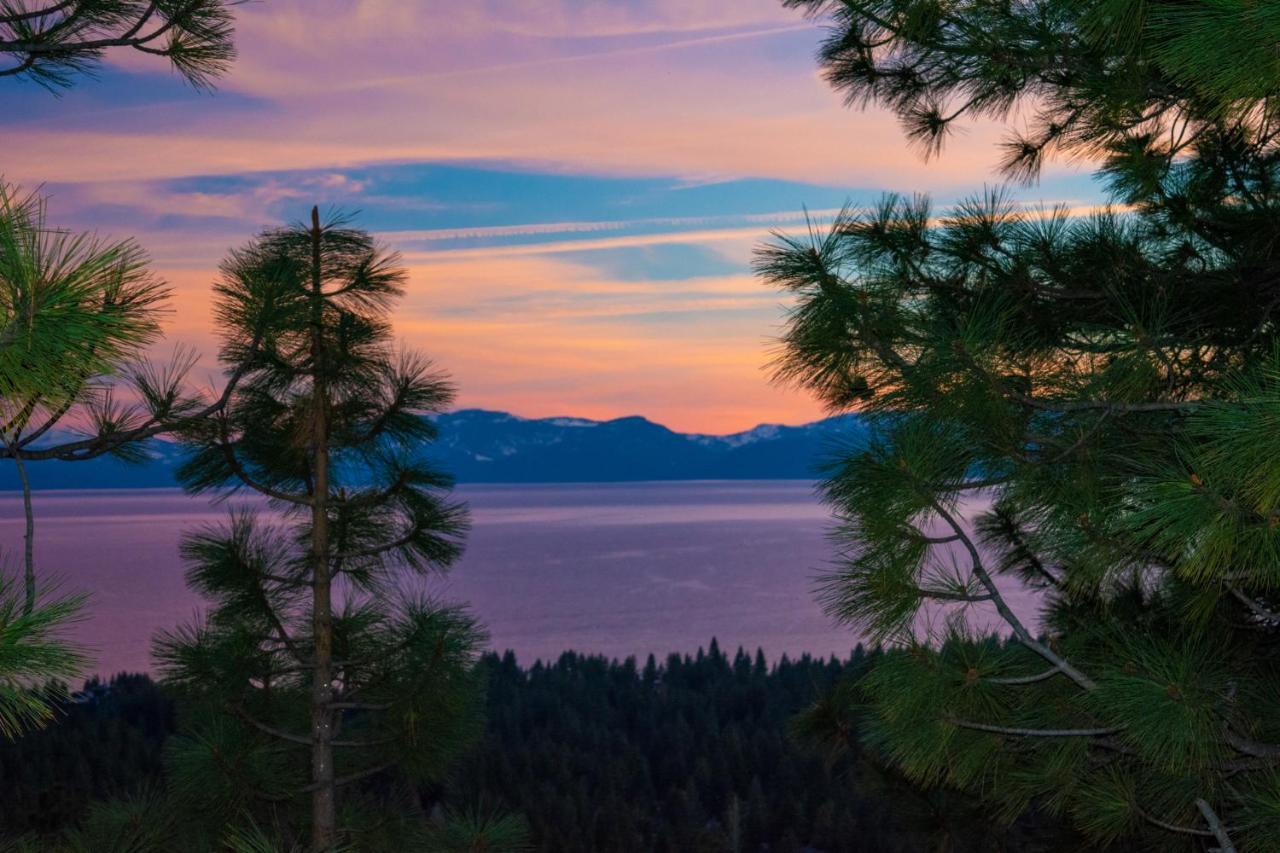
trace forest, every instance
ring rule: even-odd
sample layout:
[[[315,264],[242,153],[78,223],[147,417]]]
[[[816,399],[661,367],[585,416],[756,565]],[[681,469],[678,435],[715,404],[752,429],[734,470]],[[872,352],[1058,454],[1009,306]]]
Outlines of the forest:
[[[486,731],[443,781],[416,792],[425,809],[439,803],[467,803],[479,820],[497,813],[520,816],[527,822],[529,847],[541,851],[668,851],[822,853],[869,851],[1005,851],[1009,853],[1052,853],[1087,849],[1061,822],[1039,815],[1024,816],[1008,827],[994,827],[979,802],[953,790],[922,791],[884,769],[856,747],[835,760],[794,732],[794,720],[844,677],[857,676],[875,664],[879,654],[857,647],[846,660],[783,657],[769,666],[762,652],[726,654],[713,640],[705,653],[620,661],[567,652],[554,662],[520,666],[512,653],[486,655],[479,661],[487,683]],[[119,675],[107,682],[90,681],[52,726],[0,747],[0,770],[14,794],[0,802],[0,824],[13,834],[65,838],[74,829],[109,832],[103,800],[120,799],[157,806],[165,780],[165,741],[174,733],[181,706],[145,675]]]

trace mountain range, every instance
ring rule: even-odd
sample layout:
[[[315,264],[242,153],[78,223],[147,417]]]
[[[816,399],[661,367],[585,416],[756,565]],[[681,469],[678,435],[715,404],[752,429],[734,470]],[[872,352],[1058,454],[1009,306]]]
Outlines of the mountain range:
[[[435,416],[440,438],[423,450],[429,459],[464,483],[610,482],[621,481],[723,479],[814,479],[824,461],[840,448],[859,445],[866,440],[867,426],[856,414],[841,415],[798,426],[767,424],[730,435],[679,433],[639,416],[600,421],[570,417],[530,419],[502,412],[468,409]],[[53,461],[28,463],[27,468],[35,489],[175,487],[174,471],[182,459],[182,450],[169,440],[157,439],[150,441],[151,460],[135,464],[107,458],[71,463]],[[18,489],[18,479],[11,465],[0,463],[0,490]]]

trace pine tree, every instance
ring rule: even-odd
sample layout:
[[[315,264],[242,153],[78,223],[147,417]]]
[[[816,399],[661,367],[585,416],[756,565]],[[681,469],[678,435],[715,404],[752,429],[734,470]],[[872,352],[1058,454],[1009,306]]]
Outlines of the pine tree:
[[[32,689],[52,679],[67,680],[85,660],[81,650],[66,642],[61,635],[83,602],[77,596],[51,599],[41,595],[37,584],[32,496],[24,460],[36,450],[35,445],[69,411],[78,406],[88,422],[107,434],[116,426],[122,411],[98,382],[158,336],[158,308],[165,295],[164,287],[147,272],[145,254],[131,241],[107,243],[85,234],[73,234],[48,226],[44,199],[0,181],[0,458],[12,458],[21,481],[25,522],[21,589],[10,581],[8,564],[0,568],[0,734],[9,737],[49,720],[61,688]],[[145,381],[157,374],[141,369],[137,373]],[[109,443],[119,453],[123,445]]]
[[[233,21],[229,8],[237,0],[6,0],[0,4],[0,56],[10,61],[0,64],[0,76],[31,80],[51,90],[69,87],[76,76],[95,72],[107,50],[130,49],[168,59],[174,70],[193,86],[204,88],[227,70],[234,58]]]
[[[168,289],[146,271],[147,255],[131,240],[107,243],[87,234],[72,234],[46,225],[44,200],[0,181],[0,458],[13,459],[22,485],[26,520],[25,553],[26,609],[32,609],[35,598],[34,519],[26,461],[43,460],[81,461],[106,454],[137,462],[147,456],[142,442],[171,428],[174,418],[207,416],[226,400],[220,398],[204,410],[180,388],[195,359],[191,352],[179,351],[167,369],[135,360],[158,336],[158,313]],[[231,0],[5,0],[0,3],[0,58],[0,78],[29,79],[53,91],[70,87],[78,76],[93,75],[107,50],[129,48],[166,59],[189,84],[204,89],[228,69],[235,55]],[[66,419],[94,426],[94,435],[75,440],[51,441],[51,430]],[[121,378],[142,405],[121,405],[115,392]]]
[[[1095,158],[1117,207],[1086,217],[1021,208],[995,189],[937,218],[926,199],[890,196],[874,209],[842,213],[828,232],[805,240],[780,237],[758,255],[760,273],[796,297],[784,337],[778,375],[809,388],[834,410],[861,409],[876,432],[868,448],[834,462],[824,490],[839,519],[843,553],[823,592],[830,613],[896,647],[860,683],[866,740],[920,784],[950,784],[980,791],[1006,819],[1037,804],[1104,842],[1135,835],[1164,850],[1208,842],[1226,851],[1280,849],[1280,720],[1277,671],[1280,486],[1275,423],[1280,422],[1280,152],[1274,29],[1260,28],[1263,4],[1042,0],[1024,3],[918,0],[793,2],[835,16],[822,59],[829,80],[853,102],[875,102],[899,112],[911,136],[936,153],[952,123],[963,115],[1005,116],[1020,105],[1033,115],[1029,131],[1008,142],[1007,174],[1031,178],[1054,152]],[[1248,64],[1220,74],[1184,58],[1206,17],[1226,15],[1242,46],[1270,38],[1258,76]],[[1016,582],[1042,606],[1041,626],[1020,619],[1007,597]],[[990,616],[1002,621],[1011,643],[983,637]],[[1164,23],[1180,15],[1192,24],[1176,35]]]
[[[0,182],[0,458],[12,458],[22,483],[26,524],[24,543],[25,608],[33,608],[37,594],[34,551],[34,519],[30,485],[25,462],[63,452],[70,457],[91,441],[66,442],[56,450],[48,446],[46,437],[70,412],[94,427],[100,444],[98,452],[127,456],[138,449],[136,444],[119,440],[121,432],[135,425],[136,413],[120,405],[105,381],[114,374],[130,373],[144,396],[166,410],[151,412],[164,418],[189,405],[179,399],[175,387],[181,371],[159,372],[140,366],[129,371],[126,366],[159,337],[159,316],[168,293],[165,285],[148,272],[146,254],[132,241],[104,242],[88,234],[74,234],[47,223],[45,199]]]
[[[435,435],[428,415],[450,404],[452,387],[424,358],[392,348],[388,312],[406,277],[396,258],[338,217],[324,224],[314,209],[311,223],[269,231],[227,258],[216,291],[222,362],[239,383],[219,416],[188,424],[183,435],[193,454],[178,474],[190,493],[250,491],[262,495],[274,516],[234,509],[228,523],[186,535],[182,548],[190,584],[214,602],[207,619],[161,637],[156,650],[168,682],[184,691],[192,709],[185,745],[175,753],[175,783],[220,807],[209,812],[224,817],[257,803],[291,832],[297,820],[280,818],[279,805],[309,796],[310,850],[329,851],[362,823],[357,807],[370,798],[358,783],[375,775],[391,780],[420,778],[439,771],[479,723],[473,658],[483,637],[470,616],[407,592],[408,575],[444,569],[458,557],[467,523],[464,507],[448,499],[449,478],[419,461],[421,446]]]

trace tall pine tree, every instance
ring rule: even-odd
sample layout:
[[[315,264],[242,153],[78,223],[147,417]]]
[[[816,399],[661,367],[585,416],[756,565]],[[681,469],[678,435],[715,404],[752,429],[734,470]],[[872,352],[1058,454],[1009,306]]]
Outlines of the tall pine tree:
[[[860,408],[876,427],[871,445],[835,464],[824,490],[841,521],[842,561],[823,589],[831,613],[897,646],[860,684],[868,739],[915,780],[979,790],[1008,818],[1038,802],[1103,842],[1136,835],[1162,850],[1209,845],[1223,851],[1280,849],[1280,672],[1276,667],[1280,620],[1280,471],[1275,424],[1280,423],[1280,158],[1274,16],[1266,4],[1045,0],[1009,3],[981,0],[816,0],[790,3],[830,17],[833,28],[821,56],[828,79],[850,99],[896,110],[911,136],[936,153],[953,123],[969,114],[1001,119],[1022,108],[1029,128],[1008,140],[1005,167],[1010,176],[1030,179],[1055,152],[1094,158],[1117,206],[1087,217],[1025,209],[993,190],[937,218],[924,198],[890,197],[871,210],[844,212],[827,233],[805,241],[780,236],[757,257],[761,275],[797,298],[784,335],[779,375],[811,389],[834,410]],[[1202,60],[1224,51],[1211,19],[1225,19],[1247,57],[1261,39],[1263,64],[1221,74]],[[1041,624],[1019,617],[1008,595],[1018,585],[1041,606]],[[993,617],[1016,642],[1008,645],[981,636]]]
[[[310,223],[266,232],[224,262],[216,303],[222,362],[239,381],[222,413],[187,426],[184,436],[193,454],[179,475],[190,493],[249,491],[264,497],[271,514],[237,508],[228,523],[187,535],[182,546],[191,585],[214,603],[204,621],[161,637],[157,649],[164,673],[187,699],[187,736],[175,753],[174,784],[211,806],[205,813],[227,819],[245,808],[288,841],[307,818],[311,850],[321,853],[353,839],[361,849],[377,849],[361,807],[410,790],[395,783],[437,772],[479,723],[473,659],[483,636],[466,613],[409,593],[409,575],[444,569],[458,557],[467,525],[465,509],[447,496],[450,479],[421,462],[421,447],[435,435],[428,415],[450,404],[452,387],[424,358],[394,349],[387,314],[406,277],[395,256],[338,218],[323,224],[315,209]],[[366,781],[376,776],[387,783],[372,789]]]

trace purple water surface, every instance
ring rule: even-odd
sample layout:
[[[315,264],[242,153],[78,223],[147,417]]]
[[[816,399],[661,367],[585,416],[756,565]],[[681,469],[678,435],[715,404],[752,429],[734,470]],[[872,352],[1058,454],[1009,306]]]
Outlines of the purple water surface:
[[[568,649],[619,657],[694,651],[715,636],[725,649],[761,647],[771,659],[784,653],[847,654],[859,637],[825,617],[813,596],[815,577],[831,565],[830,518],[808,482],[778,481],[468,486],[458,492],[470,504],[474,524],[465,555],[448,576],[430,579],[426,588],[444,599],[468,602],[489,629],[494,649],[514,649],[522,662],[551,658]],[[203,604],[185,585],[177,544],[183,531],[225,518],[229,508],[171,490],[44,492],[36,495],[38,565],[43,575],[57,575],[61,591],[91,594],[86,619],[75,628],[76,638],[94,648],[96,672],[149,671],[151,638],[156,631],[189,620]],[[0,544],[14,558],[21,551],[21,500],[13,493],[0,494]],[[1033,619],[1034,603],[1015,594],[1014,606],[1024,618]]]

